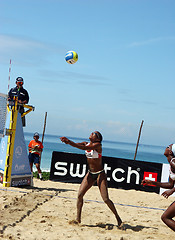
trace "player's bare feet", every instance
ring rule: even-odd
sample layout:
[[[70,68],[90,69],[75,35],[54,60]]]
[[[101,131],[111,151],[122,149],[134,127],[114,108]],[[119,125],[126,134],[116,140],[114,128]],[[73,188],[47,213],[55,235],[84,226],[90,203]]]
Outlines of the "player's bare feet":
[[[71,220],[70,219],[69,224],[75,225],[79,225],[80,221],[79,223],[77,220]]]

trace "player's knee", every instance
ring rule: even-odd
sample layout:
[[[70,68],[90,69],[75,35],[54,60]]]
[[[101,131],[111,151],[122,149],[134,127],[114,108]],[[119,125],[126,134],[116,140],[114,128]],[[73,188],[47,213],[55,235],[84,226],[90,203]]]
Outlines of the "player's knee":
[[[81,200],[82,200],[84,195],[83,196],[82,192],[79,192],[78,195],[78,199]]]
[[[104,203],[108,204],[110,201],[110,199],[106,197],[107,198],[103,198]]]

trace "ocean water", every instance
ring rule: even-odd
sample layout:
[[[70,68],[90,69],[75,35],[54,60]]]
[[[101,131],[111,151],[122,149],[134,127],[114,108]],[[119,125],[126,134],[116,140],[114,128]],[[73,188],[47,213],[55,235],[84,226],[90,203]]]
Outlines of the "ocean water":
[[[72,147],[61,142],[62,141],[58,138],[61,136],[50,135],[46,134],[44,137],[44,143],[43,141],[44,148],[42,153],[41,162],[41,167],[42,171],[50,171],[51,162],[52,156],[52,152],[55,151],[74,153],[84,154],[84,151]],[[134,159],[135,152],[136,148],[136,144],[123,142],[107,141],[103,140],[103,156],[115,157],[120,158],[124,158],[132,160]],[[157,146],[140,144],[138,148],[137,153],[136,160],[143,161],[162,163],[167,163],[167,159],[164,155],[165,146]],[[27,147],[29,143],[33,138],[33,133],[24,133],[26,144]],[[73,137],[68,137],[72,140],[76,142],[88,141],[88,139],[79,138]]]

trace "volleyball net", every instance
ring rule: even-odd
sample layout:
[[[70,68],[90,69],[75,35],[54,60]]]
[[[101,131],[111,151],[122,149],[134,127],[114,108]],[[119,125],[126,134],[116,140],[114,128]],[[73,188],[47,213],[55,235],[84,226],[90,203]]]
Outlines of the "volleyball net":
[[[0,93],[0,136],[1,138],[4,134],[5,125],[6,121],[6,117],[7,105],[7,95],[5,94]]]

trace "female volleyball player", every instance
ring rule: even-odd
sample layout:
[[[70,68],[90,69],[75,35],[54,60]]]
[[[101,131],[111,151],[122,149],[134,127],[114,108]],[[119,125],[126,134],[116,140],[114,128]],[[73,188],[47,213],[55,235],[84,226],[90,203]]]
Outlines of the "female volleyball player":
[[[161,183],[163,182],[157,182],[149,180],[143,180],[142,183],[144,185],[154,185],[162,188],[169,189],[161,194],[166,198],[167,198],[175,192],[175,186],[174,188],[175,180],[175,144],[170,144],[165,150],[164,154],[167,158],[168,161],[170,165],[169,182]],[[162,221],[170,228],[174,231],[175,231],[175,221],[171,218],[175,217],[175,202],[173,202],[167,209],[163,214],[161,217]]]
[[[89,169],[82,182],[79,189],[77,201],[77,223],[81,223],[81,216],[83,204],[83,197],[87,191],[91,188],[96,181],[100,191],[103,200],[114,214],[116,218],[119,227],[121,227],[122,223],[122,221],[116,210],[116,209],[113,203],[109,198],[108,193],[107,183],[107,179],[102,163],[102,136],[100,132],[96,131],[92,132],[89,138],[90,142],[86,142],[76,143],[72,141],[65,137],[60,137],[61,141],[72,146],[82,150],[85,150],[85,152],[87,159]]]

